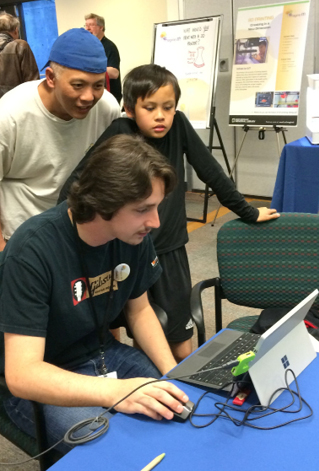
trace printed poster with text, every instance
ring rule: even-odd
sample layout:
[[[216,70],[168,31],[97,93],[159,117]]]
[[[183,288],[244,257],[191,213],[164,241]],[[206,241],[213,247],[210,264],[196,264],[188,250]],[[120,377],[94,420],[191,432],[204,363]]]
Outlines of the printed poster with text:
[[[179,103],[178,109],[182,110],[196,129],[203,129],[210,126],[210,114],[217,48],[219,18],[210,18],[205,20],[181,23],[173,24],[175,23],[157,24],[155,34],[154,63],[165,67],[173,73],[178,79],[182,94]]]
[[[238,9],[233,70],[232,76],[229,124],[234,125],[281,126],[296,126],[299,107],[300,92],[310,1],[304,1]]]

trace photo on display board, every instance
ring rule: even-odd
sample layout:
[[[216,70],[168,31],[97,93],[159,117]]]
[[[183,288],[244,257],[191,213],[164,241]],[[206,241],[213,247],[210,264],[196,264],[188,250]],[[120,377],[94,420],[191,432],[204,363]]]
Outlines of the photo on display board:
[[[277,91],[279,92],[275,92],[274,103],[274,107],[277,108],[298,108],[299,106],[299,95],[300,95],[298,91]]]
[[[257,37],[253,38],[244,38],[236,40],[235,47],[235,65],[248,64],[256,64],[265,63],[266,61],[268,45],[268,39],[265,37]]]
[[[255,106],[258,107],[272,107],[273,105],[273,97],[274,93],[272,92],[257,92],[255,95]]]

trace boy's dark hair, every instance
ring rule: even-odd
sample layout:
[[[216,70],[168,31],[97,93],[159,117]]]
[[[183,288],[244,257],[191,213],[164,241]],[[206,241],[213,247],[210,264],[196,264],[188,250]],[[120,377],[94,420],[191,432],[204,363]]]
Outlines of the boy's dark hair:
[[[93,220],[97,213],[105,220],[110,220],[117,211],[127,204],[143,200],[149,197],[152,192],[152,178],[160,178],[165,184],[165,196],[173,190],[176,184],[176,177],[175,170],[159,152],[145,142],[141,137],[126,135],[117,135],[105,141],[95,149],[82,172],[78,181],[72,184],[68,198],[68,204],[76,221],[81,224]]]
[[[129,72],[124,79],[123,86],[123,99],[125,107],[134,113],[135,106],[139,97],[143,100],[157,91],[161,87],[170,84],[173,86],[175,97],[175,105],[177,106],[181,93],[177,78],[168,70],[164,67],[154,64],[149,64],[145,65],[139,66]]]

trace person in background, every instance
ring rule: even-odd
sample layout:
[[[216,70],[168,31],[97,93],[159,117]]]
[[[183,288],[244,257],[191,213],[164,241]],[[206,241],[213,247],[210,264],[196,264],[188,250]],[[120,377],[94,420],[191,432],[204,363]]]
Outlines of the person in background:
[[[6,242],[21,223],[30,217],[46,210],[55,205],[61,188],[70,173],[76,166],[85,153],[114,119],[120,117],[120,109],[115,97],[104,89],[105,74],[107,65],[107,59],[100,41],[82,28],[69,30],[57,38],[52,47],[49,58],[49,65],[46,69],[46,79],[23,83],[7,93],[0,99],[0,217],[1,221],[0,242],[0,251],[4,248]]]
[[[260,63],[264,63],[266,60],[267,44],[265,40],[261,40],[263,41],[260,41],[258,46],[259,50],[259,52],[258,53],[253,55],[253,58]]]
[[[39,79],[39,71],[34,56],[30,47],[27,42],[19,38],[19,31],[20,23],[18,19],[12,15],[4,12],[0,14],[0,98],[6,93],[18,85],[28,81]]]
[[[176,360],[180,361],[190,354],[192,350],[191,338],[193,334],[193,324],[190,307],[191,279],[185,244],[188,242],[184,179],[184,155],[195,170],[199,178],[210,186],[222,204],[247,221],[264,221],[279,217],[275,209],[263,207],[256,209],[246,202],[244,196],[238,192],[233,183],[216,160],[210,153],[184,114],[176,109],[181,93],[177,78],[168,70],[155,64],[148,64],[132,69],[125,78],[123,86],[124,107],[128,117],[116,119],[97,141],[96,146],[112,136],[119,134],[132,134],[142,135],[149,144],[166,156],[177,172],[178,184],[174,191],[162,203],[159,209],[161,226],[152,231],[153,242],[164,273],[149,290],[150,299],[166,311],[168,318],[167,338]],[[61,191],[59,201],[65,199],[71,182],[78,178],[86,161],[90,159],[90,150],[68,179]]]
[[[120,72],[120,57],[119,52],[116,45],[104,35],[105,29],[105,22],[104,18],[95,14],[91,13],[85,16],[85,29],[98,38],[101,42],[104,48],[106,56],[108,61],[107,72],[109,78],[110,84],[110,91],[115,97],[120,104],[122,95],[122,90]]]

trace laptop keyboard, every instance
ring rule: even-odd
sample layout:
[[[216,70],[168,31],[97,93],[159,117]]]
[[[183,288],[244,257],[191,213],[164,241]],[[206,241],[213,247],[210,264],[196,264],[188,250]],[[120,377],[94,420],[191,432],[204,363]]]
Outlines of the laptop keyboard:
[[[229,382],[233,381],[234,377],[231,372],[231,369],[226,370],[220,369],[213,371],[205,372],[206,370],[220,366],[231,361],[235,361],[239,355],[253,350],[260,336],[259,335],[246,332],[244,332],[237,340],[232,343],[212,360],[211,360],[198,370],[198,372],[189,377],[191,379],[205,383],[214,385],[214,387],[220,387]]]

